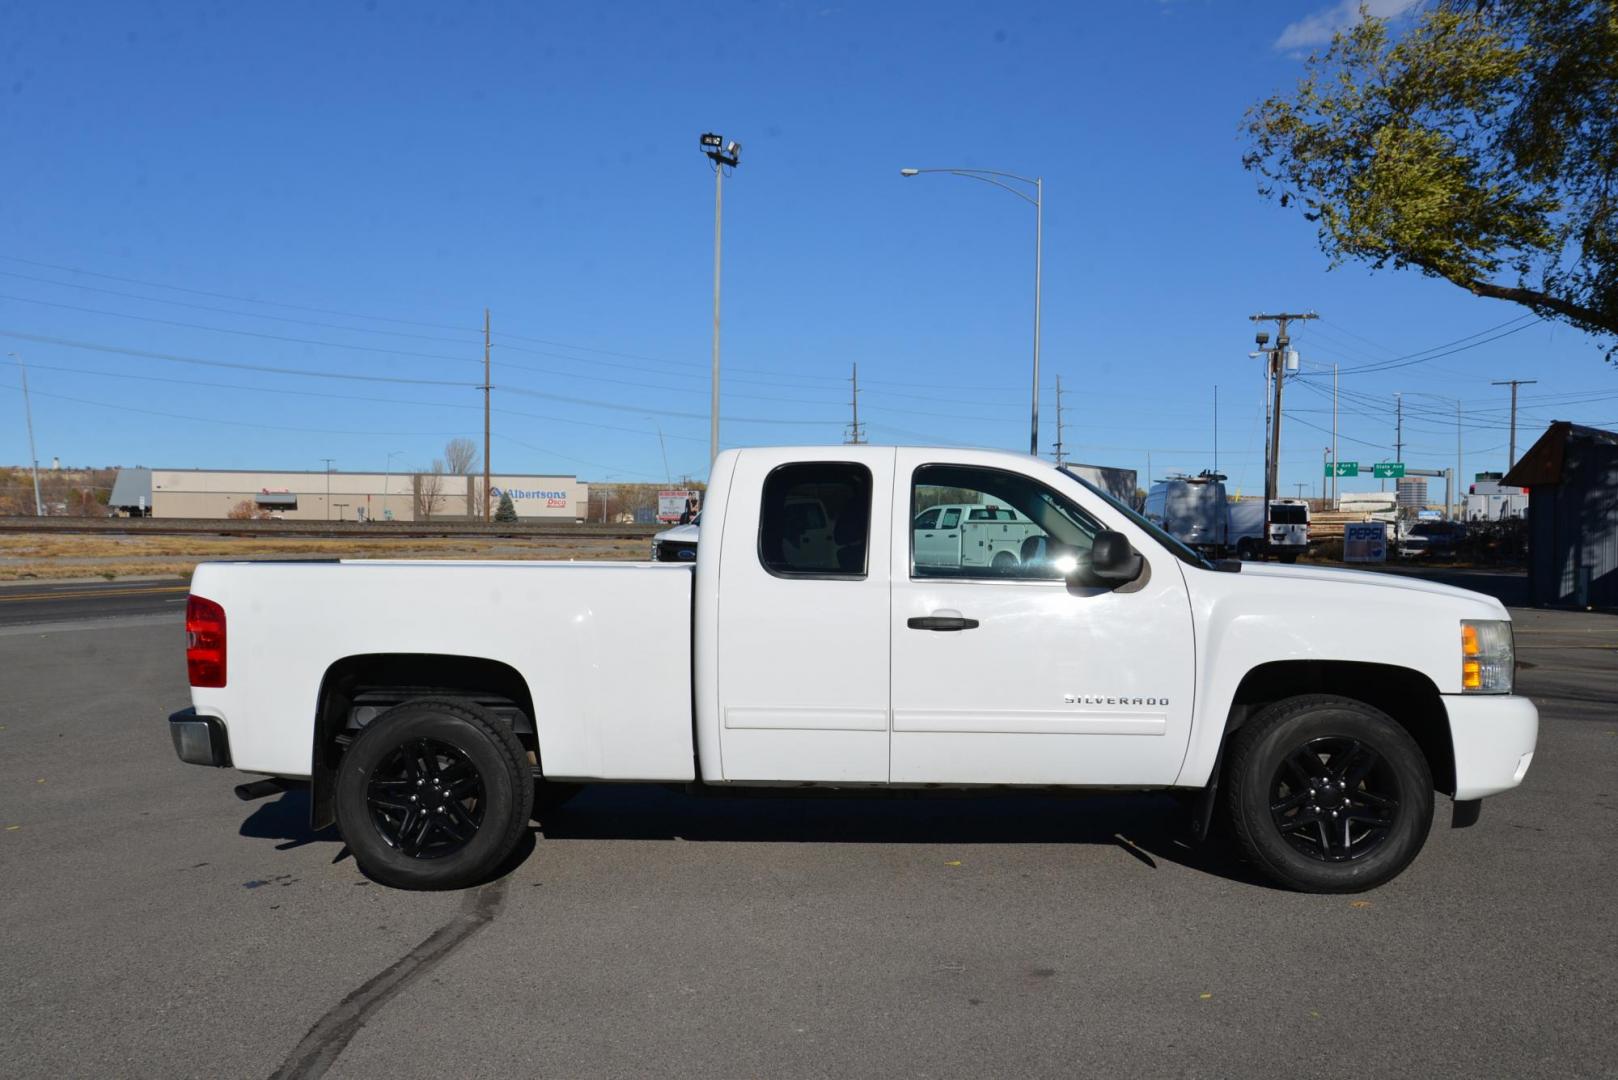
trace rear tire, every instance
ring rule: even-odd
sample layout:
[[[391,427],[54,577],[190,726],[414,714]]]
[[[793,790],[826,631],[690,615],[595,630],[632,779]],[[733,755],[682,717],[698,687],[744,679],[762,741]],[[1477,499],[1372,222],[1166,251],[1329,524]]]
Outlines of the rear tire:
[[[453,889],[481,883],[493,874],[515,848],[530,820],[534,793],[527,753],[508,726],[477,705],[456,699],[421,699],[400,704],[366,725],[339,763],[334,803],[338,828],[361,869],[378,882],[403,889]]]
[[[1421,850],[1431,826],[1434,784],[1424,754],[1408,732],[1383,712],[1361,702],[1333,695],[1306,695],[1273,703],[1234,735],[1230,748],[1223,795],[1231,830],[1244,855],[1275,883],[1304,892],[1345,893],[1373,889],[1401,873]]]
[[[1254,545],[1250,540],[1244,539],[1238,542],[1237,549],[1237,555],[1240,560],[1247,561],[1251,561],[1255,558],[1256,552]]]
[[[1018,557],[1007,551],[1001,551],[994,555],[991,565],[994,570],[1007,573],[1019,565]]]

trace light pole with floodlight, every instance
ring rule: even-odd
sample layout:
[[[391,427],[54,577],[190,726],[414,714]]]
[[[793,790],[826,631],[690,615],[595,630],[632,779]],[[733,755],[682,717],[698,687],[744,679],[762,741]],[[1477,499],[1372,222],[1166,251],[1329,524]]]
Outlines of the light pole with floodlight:
[[[1035,246],[1033,356],[1030,455],[1038,456],[1040,342],[1042,257],[1042,177],[1029,178],[1003,171],[969,168],[903,168],[900,175],[907,178],[926,173],[944,173],[978,180],[1003,189],[1033,205],[1036,213],[1036,242]],[[1006,179],[1033,187],[1033,195],[1008,184]]]
[[[722,183],[726,170],[736,168],[739,163],[740,142],[732,140],[727,144],[721,135],[711,132],[700,135],[700,145],[703,153],[711,160],[716,180],[714,261],[714,295],[713,312],[710,461],[717,457],[719,450],[720,397],[720,303],[722,232]]]

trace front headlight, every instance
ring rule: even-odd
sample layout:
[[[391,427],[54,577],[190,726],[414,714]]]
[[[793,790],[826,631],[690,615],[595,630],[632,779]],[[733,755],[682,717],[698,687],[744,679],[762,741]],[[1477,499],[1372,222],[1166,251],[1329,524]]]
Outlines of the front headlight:
[[[1514,642],[1511,622],[1507,620],[1462,620],[1461,625],[1462,690],[1471,693],[1511,693],[1513,688],[1514,666]]]

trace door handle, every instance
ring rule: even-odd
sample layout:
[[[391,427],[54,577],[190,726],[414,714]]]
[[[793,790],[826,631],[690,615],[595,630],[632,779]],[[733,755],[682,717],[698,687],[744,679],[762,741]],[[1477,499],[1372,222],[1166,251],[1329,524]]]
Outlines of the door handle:
[[[912,629],[935,631],[957,631],[975,629],[980,625],[978,620],[955,615],[932,615],[928,616],[911,617],[907,621],[907,626]]]

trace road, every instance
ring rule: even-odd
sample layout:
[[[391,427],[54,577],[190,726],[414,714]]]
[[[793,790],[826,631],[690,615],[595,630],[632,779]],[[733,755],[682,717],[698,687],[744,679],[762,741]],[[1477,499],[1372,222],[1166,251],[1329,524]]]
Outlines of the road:
[[[699,799],[659,790],[593,787],[545,828],[506,877],[468,893],[403,894],[366,882],[332,832],[310,833],[299,794],[243,805],[230,794],[240,775],[178,764],[163,719],[187,699],[173,609],[95,625],[72,622],[0,628],[0,1062],[6,1075],[442,1077],[481,1076],[806,1076],[1553,1077],[1618,1075],[1618,938],[1611,925],[1618,848],[1618,617],[1518,611],[1523,687],[1542,708],[1542,744],[1523,789],[1486,802],[1481,824],[1465,831],[1436,826],[1420,859],[1396,882],[1364,896],[1305,896],[1266,888],[1224,850],[1184,848],[1171,802],[1159,796],[853,801]]]
[[[187,583],[168,578],[156,581],[119,581],[84,583],[6,583],[0,586],[0,627],[69,622],[84,622],[133,616],[158,615],[183,609],[188,590]]]

